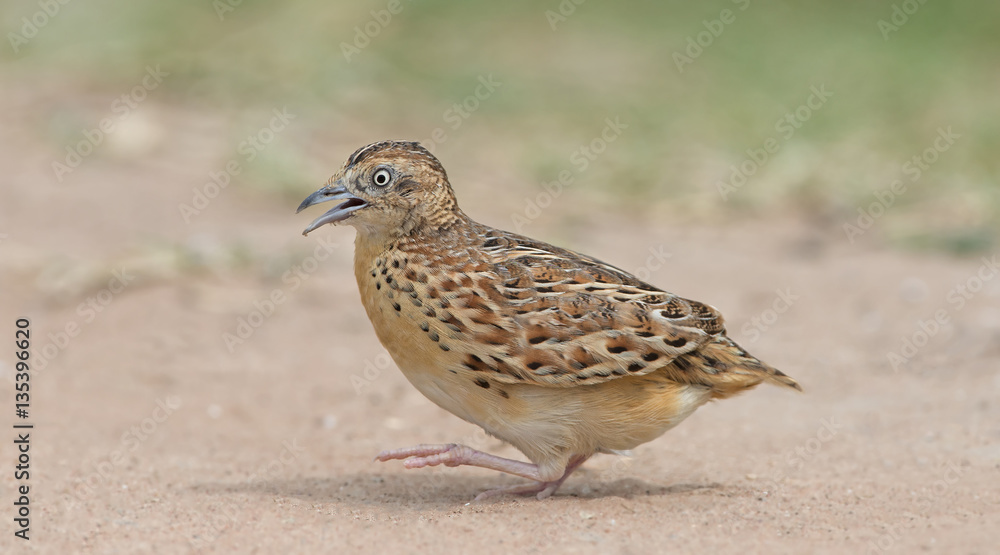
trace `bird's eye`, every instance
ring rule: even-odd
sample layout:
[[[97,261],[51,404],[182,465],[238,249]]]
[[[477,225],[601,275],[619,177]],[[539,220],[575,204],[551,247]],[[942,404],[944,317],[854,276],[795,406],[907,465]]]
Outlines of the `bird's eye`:
[[[383,168],[377,170],[372,176],[372,181],[375,185],[380,187],[384,187],[390,183],[392,175],[388,169]]]

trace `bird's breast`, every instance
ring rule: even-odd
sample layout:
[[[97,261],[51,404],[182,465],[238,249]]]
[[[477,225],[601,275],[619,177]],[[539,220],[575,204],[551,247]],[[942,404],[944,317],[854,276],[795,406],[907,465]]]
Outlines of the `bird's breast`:
[[[380,341],[392,357],[406,378],[424,395],[436,404],[463,419],[481,425],[487,418],[480,396],[484,393],[469,380],[461,377],[452,369],[460,364],[458,342],[463,340],[440,320],[444,300],[433,298],[426,294],[426,284],[429,268],[412,260],[408,254],[390,249],[366,257],[363,249],[358,249],[355,260],[355,272],[362,303]]]

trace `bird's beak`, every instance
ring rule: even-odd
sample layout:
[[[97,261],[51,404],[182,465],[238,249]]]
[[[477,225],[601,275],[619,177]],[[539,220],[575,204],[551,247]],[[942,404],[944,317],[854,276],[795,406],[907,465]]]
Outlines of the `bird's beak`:
[[[299,206],[296,214],[311,206],[325,202],[336,200],[341,200],[345,201],[322,215],[311,223],[302,233],[306,235],[321,226],[330,223],[335,223],[346,219],[350,214],[359,209],[367,206],[367,202],[350,193],[343,185],[332,187],[326,186],[308,196]]]

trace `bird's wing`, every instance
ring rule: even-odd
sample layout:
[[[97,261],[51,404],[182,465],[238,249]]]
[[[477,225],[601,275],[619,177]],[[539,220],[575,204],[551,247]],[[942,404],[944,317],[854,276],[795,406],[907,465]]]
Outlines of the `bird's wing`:
[[[485,253],[485,258],[470,264],[458,280],[443,278],[448,283],[430,283],[448,303],[444,321],[467,338],[453,347],[460,362],[456,371],[469,372],[503,383],[530,383],[553,386],[570,386],[601,383],[624,376],[645,374],[668,367],[680,382],[703,383],[701,364],[673,365],[669,363],[692,352],[725,333],[722,315],[710,305],[682,298],[649,285],[622,270],[596,259],[510,233],[487,229],[474,249],[477,253]]]

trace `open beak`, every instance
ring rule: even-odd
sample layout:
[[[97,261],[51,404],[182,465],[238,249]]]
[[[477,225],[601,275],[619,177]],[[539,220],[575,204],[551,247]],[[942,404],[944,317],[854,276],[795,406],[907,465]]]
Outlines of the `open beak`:
[[[328,187],[322,188],[308,196],[299,206],[296,214],[311,206],[325,202],[336,200],[343,200],[343,202],[314,220],[302,233],[306,235],[321,226],[330,223],[334,223],[344,220],[353,212],[367,206],[367,202],[349,193],[344,186]]]

